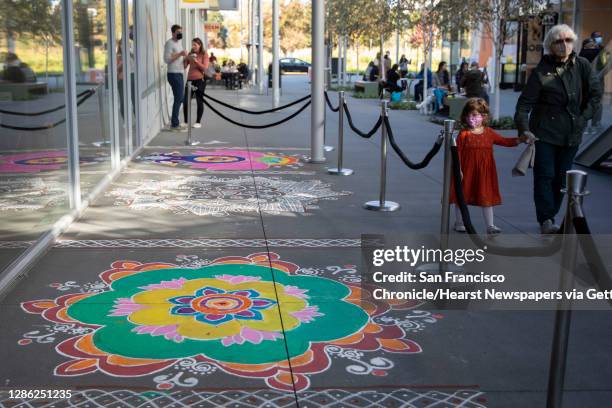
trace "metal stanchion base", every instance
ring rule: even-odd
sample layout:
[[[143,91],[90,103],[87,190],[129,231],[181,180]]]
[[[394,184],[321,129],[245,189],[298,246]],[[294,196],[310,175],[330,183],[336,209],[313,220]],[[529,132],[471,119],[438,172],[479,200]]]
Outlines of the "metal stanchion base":
[[[196,146],[201,144],[201,142],[199,141],[191,141],[193,142],[186,141],[185,144],[187,146]]]
[[[328,146],[326,145],[322,148],[324,148],[324,151],[329,152],[334,150],[335,148],[332,146]]]
[[[351,169],[345,168],[337,169],[339,168],[331,168],[327,170],[329,174],[335,175],[348,176],[353,174],[355,172]]]
[[[400,205],[398,203],[390,201],[386,201],[382,202],[378,200],[371,201],[364,203],[363,207],[368,210],[377,211],[389,212],[396,211],[400,209]]]
[[[109,141],[100,141],[98,142],[92,142],[91,144],[96,147],[108,146],[112,143]]]
[[[313,164],[321,164],[326,162],[326,160],[325,158],[320,160],[315,160],[309,157],[307,159],[306,157],[306,162]]]

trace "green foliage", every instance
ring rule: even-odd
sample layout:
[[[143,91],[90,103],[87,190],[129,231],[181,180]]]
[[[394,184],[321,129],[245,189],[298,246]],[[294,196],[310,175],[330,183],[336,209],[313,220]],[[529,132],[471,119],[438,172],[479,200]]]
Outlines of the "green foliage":
[[[402,101],[398,102],[391,102],[388,107],[392,110],[417,110],[416,103],[415,101]]]
[[[505,116],[498,119],[491,120],[489,126],[494,129],[498,129],[502,130],[507,129],[516,129],[516,126],[513,118],[509,116]]]

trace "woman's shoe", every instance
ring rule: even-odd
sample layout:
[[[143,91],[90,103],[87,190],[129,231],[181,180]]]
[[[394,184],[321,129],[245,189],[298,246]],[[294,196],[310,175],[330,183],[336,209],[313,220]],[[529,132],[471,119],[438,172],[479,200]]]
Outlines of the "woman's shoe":
[[[495,235],[501,233],[502,231],[500,228],[494,225],[491,225],[487,227],[487,234],[491,235]]]
[[[193,128],[200,128],[203,126],[199,123],[195,123],[191,126],[193,126]]]

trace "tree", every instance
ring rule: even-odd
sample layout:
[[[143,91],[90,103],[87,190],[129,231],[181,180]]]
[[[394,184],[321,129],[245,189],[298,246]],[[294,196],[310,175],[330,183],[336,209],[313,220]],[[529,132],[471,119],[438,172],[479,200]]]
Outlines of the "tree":
[[[501,72],[501,60],[504,46],[509,38],[515,34],[518,24],[512,25],[506,23],[512,21],[520,21],[525,19],[541,10],[545,7],[546,0],[488,0],[488,2],[484,2],[480,10],[480,20],[482,23],[484,34],[492,40],[494,47],[494,61],[495,65],[494,74],[494,102],[493,119],[499,119],[500,103],[499,87]]]
[[[51,40],[54,42],[61,42],[61,12],[59,4],[54,4],[48,0],[0,0],[0,29],[4,34],[8,51],[15,52],[14,39],[18,36],[26,39],[43,38]]]

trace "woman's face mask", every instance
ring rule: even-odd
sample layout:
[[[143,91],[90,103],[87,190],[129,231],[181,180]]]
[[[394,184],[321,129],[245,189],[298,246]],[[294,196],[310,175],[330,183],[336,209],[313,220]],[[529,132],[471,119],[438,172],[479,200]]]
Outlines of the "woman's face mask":
[[[601,45],[603,41],[603,38],[600,36],[596,36],[598,37],[594,37],[594,40],[597,45]]]
[[[481,127],[483,122],[483,116],[479,113],[473,113],[468,116],[467,119],[468,126],[473,129]]]

